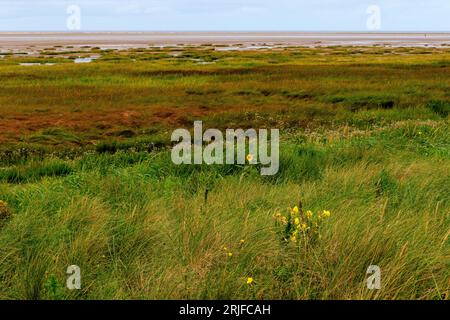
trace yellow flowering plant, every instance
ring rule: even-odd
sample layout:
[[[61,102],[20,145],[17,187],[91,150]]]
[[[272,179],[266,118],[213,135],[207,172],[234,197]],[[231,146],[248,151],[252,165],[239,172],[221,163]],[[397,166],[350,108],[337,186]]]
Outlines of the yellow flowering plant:
[[[301,201],[299,205],[288,209],[288,214],[284,215],[277,211],[274,216],[277,225],[282,227],[281,233],[283,241],[296,243],[302,241],[307,241],[309,244],[321,239],[321,228],[327,218],[331,217],[331,212],[328,210],[324,210],[315,214],[312,210],[304,210]]]

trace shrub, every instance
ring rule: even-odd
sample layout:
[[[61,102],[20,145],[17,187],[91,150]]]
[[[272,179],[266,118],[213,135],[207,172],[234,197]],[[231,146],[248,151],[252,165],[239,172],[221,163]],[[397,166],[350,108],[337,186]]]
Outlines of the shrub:
[[[427,108],[430,109],[437,114],[444,118],[445,118],[449,115],[450,111],[450,102],[444,101],[432,101],[427,104]]]

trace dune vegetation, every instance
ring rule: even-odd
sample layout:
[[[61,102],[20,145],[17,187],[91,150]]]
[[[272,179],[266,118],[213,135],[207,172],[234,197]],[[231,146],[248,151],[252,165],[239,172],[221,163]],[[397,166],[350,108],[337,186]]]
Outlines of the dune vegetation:
[[[97,48],[47,48],[35,56],[13,53],[1,53],[0,72],[0,299],[448,299],[450,287],[450,48],[326,47],[285,47],[239,50],[205,44],[201,46],[152,47],[122,50],[104,50]],[[170,156],[170,134],[176,128],[192,129],[194,120],[202,120],[205,128],[280,128],[280,171],[274,176],[260,176],[257,165],[173,165]],[[72,264],[81,267],[82,289],[66,289],[66,268]],[[366,285],[368,266],[381,267],[381,290],[369,290]],[[91,63],[75,64],[74,58],[97,56]]]

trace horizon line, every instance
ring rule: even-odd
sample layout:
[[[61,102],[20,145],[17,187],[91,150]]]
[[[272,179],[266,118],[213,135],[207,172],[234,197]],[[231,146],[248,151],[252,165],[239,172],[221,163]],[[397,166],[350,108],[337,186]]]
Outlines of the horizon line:
[[[339,31],[331,30],[0,30],[0,33],[74,33],[72,34],[81,33],[193,33],[191,32],[200,33],[364,33],[372,34],[395,33],[411,34],[430,33],[450,33],[450,30],[417,30],[413,31],[397,30],[337,30]]]

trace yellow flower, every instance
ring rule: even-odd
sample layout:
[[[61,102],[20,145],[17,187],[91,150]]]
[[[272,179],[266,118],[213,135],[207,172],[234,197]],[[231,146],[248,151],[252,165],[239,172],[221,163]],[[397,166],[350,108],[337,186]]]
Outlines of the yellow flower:
[[[223,248],[224,251],[228,251],[227,247],[225,245]]]
[[[299,213],[299,209],[296,205],[295,207],[291,209],[291,212],[294,214],[298,214]]]
[[[252,154],[248,154],[246,158],[248,162],[252,162],[253,160],[254,159]]]
[[[295,218],[294,223],[296,224],[294,225],[299,225],[300,223],[300,219],[299,218]]]
[[[313,215],[313,212],[309,210],[306,212],[306,217],[309,219],[311,219]]]
[[[304,223],[300,225],[299,228],[301,231],[306,231],[308,228],[306,224],[307,223]]]
[[[230,252],[226,255],[228,255],[228,257],[232,257],[233,255],[234,254]]]
[[[246,281],[247,285],[249,285],[253,284],[254,280],[252,277],[248,277],[247,279],[247,283]]]
[[[291,236],[291,240],[292,242],[296,242],[297,240],[296,236],[292,235],[294,236]]]
[[[331,212],[327,210],[324,210],[322,214],[323,217],[326,218],[331,216]]]
[[[240,245],[243,245],[245,242],[245,240],[243,239],[241,240],[240,241]]]

